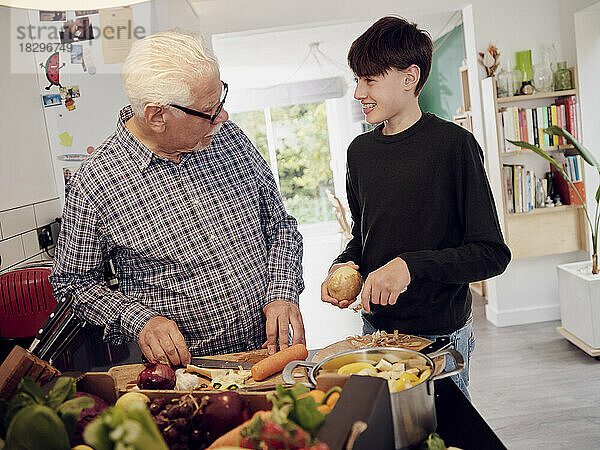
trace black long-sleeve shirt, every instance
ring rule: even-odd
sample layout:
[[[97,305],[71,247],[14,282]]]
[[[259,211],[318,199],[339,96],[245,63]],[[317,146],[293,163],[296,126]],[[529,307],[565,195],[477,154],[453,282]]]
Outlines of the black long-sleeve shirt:
[[[347,193],[353,224],[353,238],[335,262],[355,261],[363,277],[399,256],[407,263],[411,278],[407,291],[399,296],[396,305],[372,305],[367,318],[377,329],[413,334],[448,334],[462,327],[471,313],[471,295],[467,283],[489,278],[503,272],[510,260],[510,251],[503,241],[490,188],[484,169],[482,151],[472,134],[458,126],[426,112],[413,126],[396,135],[382,134],[383,125],[356,138],[348,148],[347,177]]]

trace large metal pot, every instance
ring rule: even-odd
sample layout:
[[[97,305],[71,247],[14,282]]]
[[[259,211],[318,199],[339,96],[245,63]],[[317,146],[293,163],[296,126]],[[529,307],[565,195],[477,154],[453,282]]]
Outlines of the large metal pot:
[[[308,383],[303,383],[312,388],[316,387],[316,378],[322,373],[336,373],[341,366],[354,362],[368,362],[375,365],[383,358],[392,363],[407,360],[419,360],[422,365],[428,366],[431,370],[431,375],[424,381],[408,389],[390,394],[390,398],[394,427],[395,449],[402,449],[410,448],[425,439],[428,434],[434,432],[437,426],[434,397],[434,381],[460,372],[464,366],[464,361],[462,355],[454,349],[445,349],[427,355],[413,350],[395,347],[375,347],[354,350],[337,354],[325,359],[319,363],[304,361],[292,361],[285,368],[283,372],[283,379],[285,383],[295,383],[291,372],[297,367],[306,367],[308,371]],[[452,357],[456,368],[449,371],[445,370],[435,376],[434,358],[446,355]]]

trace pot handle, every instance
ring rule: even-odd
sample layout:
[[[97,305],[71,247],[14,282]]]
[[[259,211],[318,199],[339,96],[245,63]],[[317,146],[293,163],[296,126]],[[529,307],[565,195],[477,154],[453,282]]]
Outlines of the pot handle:
[[[451,356],[454,361],[456,368],[447,372],[444,368],[444,372],[432,377],[432,381],[445,378],[458,373],[462,371],[464,367],[464,359],[461,353],[456,350],[451,348],[447,348],[434,353],[427,355],[432,359],[433,359],[439,356],[447,355]]]
[[[305,367],[311,369],[315,367],[317,363],[301,360],[295,360],[288,363],[285,367],[282,373],[283,382],[289,384],[294,384],[299,382],[293,379],[292,374],[293,370],[298,367]],[[315,385],[309,381],[300,383],[310,388],[315,388]]]

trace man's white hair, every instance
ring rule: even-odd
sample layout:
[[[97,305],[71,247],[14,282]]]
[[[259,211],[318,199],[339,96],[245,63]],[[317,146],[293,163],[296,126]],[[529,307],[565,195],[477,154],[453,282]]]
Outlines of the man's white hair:
[[[140,117],[144,117],[144,108],[147,103],[154,103],[164,106],[171,104],[186,106],[192,105],[198,99],[194,99],[191,90],[193,85],[203,77],[219,75],[218,63],[213,53],[205,47],[200,36],[174,31],[163,31],[134,42],[123,66],[122,73],[125,91],[135,114]]]

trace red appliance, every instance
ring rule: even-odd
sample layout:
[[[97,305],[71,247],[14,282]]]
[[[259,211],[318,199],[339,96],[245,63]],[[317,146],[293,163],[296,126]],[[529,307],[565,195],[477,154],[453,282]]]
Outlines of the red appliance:
[[[52,294],[53,288],[49,281],[50,269],[46,268],[28,268],[19,269],[0,275],[0,338],[20,338],[33,337],[55,307],[57,303]]]

